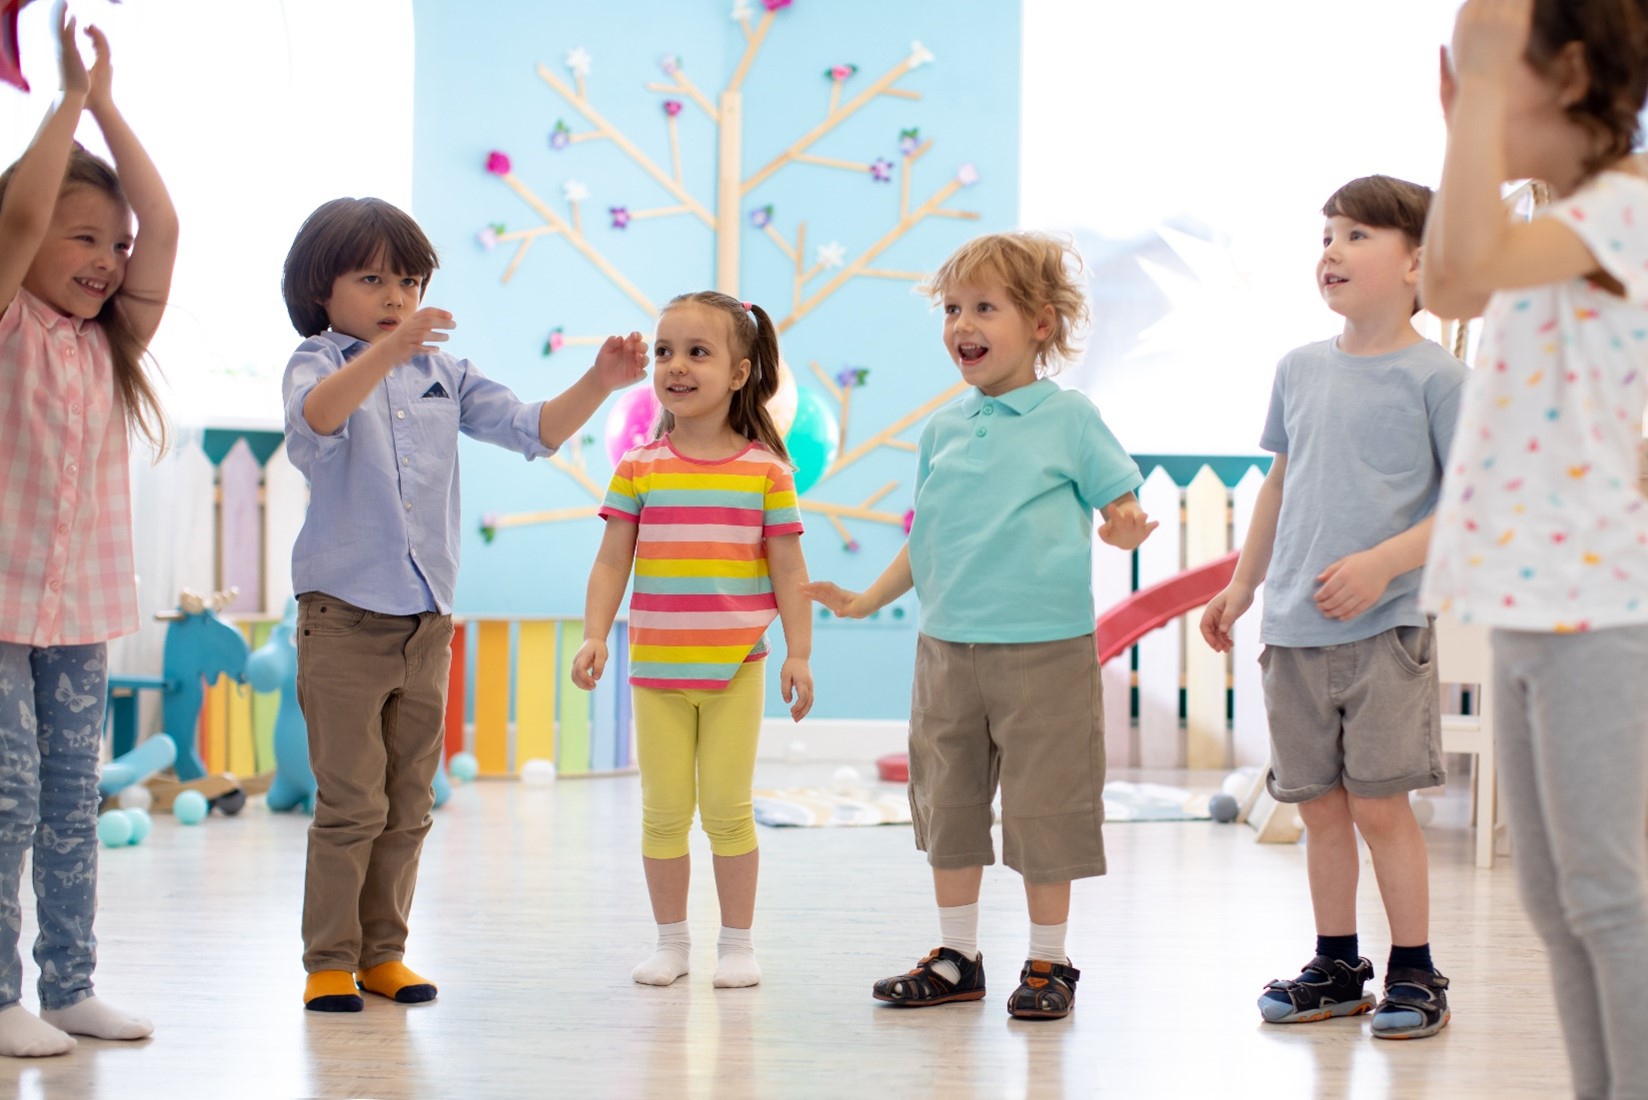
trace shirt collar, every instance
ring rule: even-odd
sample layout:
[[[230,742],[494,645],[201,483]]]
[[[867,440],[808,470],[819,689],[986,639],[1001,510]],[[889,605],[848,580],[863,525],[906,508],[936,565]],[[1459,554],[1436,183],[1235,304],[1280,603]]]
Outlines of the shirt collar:
[[[35,314],[37,320],[48,330],[61,326],[70,328],[77,335],[81,334],[87,322],[82,318],[64,315],[37,296],[19,286],[16,292],[28,309]]]
[[[370,346],[368,342],[330,329],[326,329],[316,335],[316,338],[323,339],[337,347],[342,357],[346,361],[350,360]]]
[[[992,403],[1019,415],[1028,414],[1059,389],[1057,384],[1047,379],[1040,379],[1034,382],[994,397],[987,396],[975,387],[968,390],[961,400],[963,415],[970,418],[979,414],[987,403]]]

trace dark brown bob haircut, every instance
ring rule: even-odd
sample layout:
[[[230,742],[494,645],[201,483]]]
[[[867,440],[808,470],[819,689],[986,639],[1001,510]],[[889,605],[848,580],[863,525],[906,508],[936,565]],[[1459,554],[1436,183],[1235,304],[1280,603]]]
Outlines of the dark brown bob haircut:
[[[1427,187],[1385,175],[1373,175],[1356,179],[1339,188],[1327,201],[1322,210],[1323,217],[1342,216],[1369,227],[1400,230],[1405,236],[1411,249],[1421,245],[1433,191]]]
[[[424,288],[440,262],[432,245],[417,223],[402,210],[379,198],[343,198],[324,203],[305,220],[294,240],[284,264],[282,291],[294,328],[305,338],[328,329],[330,322],[322,302],[330,298],[335,281],[340,276],[381,262],[400,274],[418,277]]]

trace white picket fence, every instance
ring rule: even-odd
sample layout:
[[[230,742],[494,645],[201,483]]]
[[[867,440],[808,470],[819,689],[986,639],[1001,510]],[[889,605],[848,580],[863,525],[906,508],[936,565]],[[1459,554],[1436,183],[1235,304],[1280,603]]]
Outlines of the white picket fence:
[[[1114,767],[1223,769],[1246,765],[1262,765],[1268,761],[1268,734],[1257,662],[1263,593],[1262,587],[1251,610],[1238,621],[1231,655],[1215,654],[1199,636],[1200,608],[1141,639],[1132,650],[1107,663],[1103,669],[1108,761]],[[1139,494],[1144,511],[1162,524],[1132,556],[1095,541],[1095,596],[1101,611],[1141,589],[1240,548],[1264,473],[1257,458],[1231,490],[1209,465],[1203,465],[1186,486],[1181,486],[1159,465],[1149,472]]]

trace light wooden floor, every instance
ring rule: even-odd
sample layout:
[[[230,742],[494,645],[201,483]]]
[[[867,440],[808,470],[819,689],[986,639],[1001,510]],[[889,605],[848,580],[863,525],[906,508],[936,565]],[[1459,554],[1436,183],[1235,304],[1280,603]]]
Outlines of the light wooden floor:
[[[139,1045],[85,1041],[68,1057],[0,1063],[18,1096],[118,1100],[290,1097],[1087,1097],[1449,1097],[1562,1096],[1567,1072],[1547,1002],[1544,959],[1519,909],[1509,865],[1476,871],[1463,827],[1432,827],[1436,959],[1454,981],[1452,1025],[1430,1041],[1397,1043],[1370,1040],[1364,1018],[1292,1027],[1261,1026],[1253,1001],[1268,978],[1293,974],[1313,945],[1301,847],[1256,845],[1247,827],[1196,823],[1117,824],[1106,829],[1112,874],[1077,883],[1069,949],[1084,975],[1074,1016],[1060,1023],[1010,1022],[1003,1007],[1026,949],[1027,925],[1017,877],[998,867],[986,874],[982,938],[991,996],[979,1003],[899,1011],[871,1001],[871,980],[904,969],[937,940],[927,872],[906,827],[760,831],[764,869],[755,941],[767,980],[757,989],[717,991],[711,987],[717,914],[707,873],[693,885],[694,972],[669,989],[639,988],[627,976],[653,937],[638,861],[639,783],[630,776],[535,788],[504,781],[462,787],[440,812],[426,848],[408,963],[441,983],[437,1004],[406,1008],[371,997],[363,1015],[327,1016],[301,1010],[298,923],[306,821],[249,805],[241,816],[186,829],[164,815],[142,847],[102,853],[99,992],[113,1002],[153,1016],[157,1036]],[[1382,973],[1387,939],[1368,867],[1362,890],[1363,947]],[[763,766],[758,786],[784,786],[828,777],[829,767]],[[23,1002],[34,1007],[32,960]],[[1459,816],[1457,794],[1438,819]]]

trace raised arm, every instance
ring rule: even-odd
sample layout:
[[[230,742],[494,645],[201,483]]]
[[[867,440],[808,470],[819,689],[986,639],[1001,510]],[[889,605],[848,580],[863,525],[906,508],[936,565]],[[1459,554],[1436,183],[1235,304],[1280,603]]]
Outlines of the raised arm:
[[[545,402],[540,413],[539,439],[546,448],[557,448],[580,429],[613,391],[630,385],[644,378],[648,361],[647,345],[638,331],[625,337],[609,336],[598,353],[595,364],[561,394]]]
[[[1445,318],[1469,318],[1480,314],[1493,291],[1554,283],[1592,273],[1599,266],[1587,247],[1569,228],[1548,217],[1520,224],[1509,221],[1499,192],[1507,174],[1506,143],[1510,83],[1516,66],[1525,64],[1532,1],[1488,5],[1472,0],[1460,9],[1455,34],[1456,51],[1451,62],[1446,48],[1441,53],[1441,95],[1448,131],[1442,178],[1425,232],[1421,265],[1420,298],[1426,309]],[[1551,181],[1559,192],[1580,181]]]
[[[87,71],[75,43],[75,20],[67,16],[65,6],[59,2],[56,11],[63,92],[46,115],[33,140],[15,167],[0,206],[0,309],[10,306],[46,236],[63,182],[79,116],[86,103],[90,83]]]
[[[178,246],[179,230],[176,212],[165,186],[153,162],[114,103],[112,90],[113,70],[108,40],[100,29],[90,25],[85,32],[93,44],[95,59],[89,74],[89,90],[86,105],[100,129],[112,155],[121,186],[137,220],[137,230],[119,303],[135,335],[146,346],[158,329],[168,297]]]

